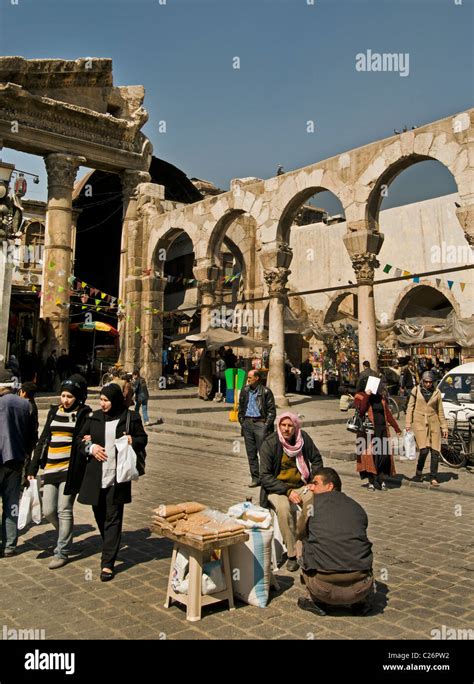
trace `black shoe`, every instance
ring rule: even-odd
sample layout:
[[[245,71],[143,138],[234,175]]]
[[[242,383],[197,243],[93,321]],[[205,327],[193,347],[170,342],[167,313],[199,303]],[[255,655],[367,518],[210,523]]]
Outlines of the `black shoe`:
[[[16,555],[16,549],[8,549],[3,551],[3,556],[6,557],[12,557]]]
[[[100,580],[103,582],[106,582],[112,580],[114,576],[114,572],[113,571],[109,572],[105,572],[104,570],[101,570],[100,576]]]
[[[297,599],[297,604],[300,609],[308,611],[314,614],[322,617],[328,614],[317,604],[311,600],[303,597]]]
[[[253,478],[252,477],[251,483],[247,486],[250,488],[254,488],[260,486],[261,484],[260,480]]]
[[[367,601],[356,603],[349,606],[351,613],[355,616],[364,616],[368,614],[371,610],[371,604]]]
[[[296,559],[297,558],[288,558],[287,562],[286,563],[286,569],[290,572],[295,572],[300,569],[300,567]]]

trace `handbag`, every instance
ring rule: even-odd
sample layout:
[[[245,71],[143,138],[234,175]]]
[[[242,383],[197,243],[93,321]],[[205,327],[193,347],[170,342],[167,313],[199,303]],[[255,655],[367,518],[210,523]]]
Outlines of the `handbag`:
[[[138,472],[138,476],[141,476],[145,474],[146,451],[143,449],[134,453],[136,453],[136,467]],[[131,417],[131,412],[127,410],[126,426],[125,430],[127,435],[129,434]]]
[[[351,418],[347,420],[346,425],[347,430],[353,433],[357,433],[373,431],[374,429],[373,423],[370,420],[367,415],[361,416],[358,409],[356,409],[354,414]]]

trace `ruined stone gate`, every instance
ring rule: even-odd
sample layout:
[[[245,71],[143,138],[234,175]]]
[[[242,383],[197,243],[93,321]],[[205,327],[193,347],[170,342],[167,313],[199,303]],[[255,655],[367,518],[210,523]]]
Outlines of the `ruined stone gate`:
[[[127,366],[141,365],[150,379],[160,376],[162,337],[162,318],[148,312],[153,309],[163,310],[163,294],[166,281],[163,277],[164,262],[157,254],[169,247],[177,236],[184,231],[192,241],[195,255],[194,274],[198,281],[202,308],[202,331],[209,325],[209,311],[220,303],[218,278],[221,266],[218,255],[225,236],[232,231],[234,243],[248,239],[252,229],[258,261],[254,268],[252,287],[246,281],[242,287],[247,297],[269,296],[269,340],[272,344],[269,382],[280,404],[284,404],[284,309],[288,291],[287,284],[292,258],[289,237],[294,218],[304,202],[319,191],[330,191],[340,200],[345,212],[347,230],[342,240],[351,260],[357,282],[360,359],[369,359],[373,368],[377,365],[375,314],[373,290],[374,273],[379,266],[377,257],[384,239],[378,224],[379,210],[386,188],[405,168],[425,160],[437,160],[448,168],[456,182],[460,206],[455,212],[469,245],[474,245],[474,110],[469,110],[383,140],[377,141],[308,166],[264,181],[257,179],[234,179],[229,192],[169,211],[162,187],[145,183],[138,187],[137,215],[133,221],[134,248],[129,250],[126,293],[127,301],[135,304],[125,324],[123,352]],[[242,269],[247,280],[251,268]],[[143,337],[148,341],[146,345],[140,344]]]

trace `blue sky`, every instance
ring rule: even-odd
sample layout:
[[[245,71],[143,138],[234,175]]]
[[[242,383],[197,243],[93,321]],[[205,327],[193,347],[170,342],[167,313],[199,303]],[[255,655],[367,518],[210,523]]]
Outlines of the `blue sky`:
[[[144,130],[151,139],[156,155],[178,166],[189,175],[208,179],[227,190],[231,178],[248,176],[273,177],[279,163],[288,171],[392,134],[394,128],[423,124],[472,107],[473,61],[472,44],[473,0],[403,0],[313,0],[243,0],[165,0],[77,0],[19,0],[15,6],[5,0],[0,7],[0,53],[35,58],[112,57],[115,85],[143,84],[146,88],[145,105],[151,117]],[[393,186],[392,204],[454,191],[447,172],[428,162],[403,173]],[[354,68],[357,53],[409,53],[409,76],[403,77],[396,73],[359,72]],[[44,174],[42,160],[4,150],[1,157],[24,169]],[[44,199],[44,181],[38,187],[29,183],[29,197]],[[167,133],[158,133],[158,121],[166,120]],[[314,121],[315,133],[306,132],[307,120]],[[233,69],[233,58],[240,57],[240,69]]]

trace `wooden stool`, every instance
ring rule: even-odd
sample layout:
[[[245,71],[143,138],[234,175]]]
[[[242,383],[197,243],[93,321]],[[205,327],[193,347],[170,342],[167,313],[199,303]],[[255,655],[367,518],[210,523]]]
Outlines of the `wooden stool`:
[[[166,598],[164,607],[169,608],[171,600],[175,600],[187,606],[186,620],[193,622],[201,619],[201,607],[227,600],[229,604],[229,610],[234,610],[234,605],[229,554],[229,547],[234,544],[242,543],[249,539],[249,535],[244,532],[236,536],[224,538],[219,540],[202,542],[188,538],[184,536],[177,537],[168,530],[161,530],[161,534],[174,542]],[[214,550],[221,550],[221,557],[226,585],[225,590],[209,595],[202,595],[201,590],[203,560],[204,554]],[[173,572],[177,554],[182,548],[189,556],[188,594],[176,593],[172,586]]]

